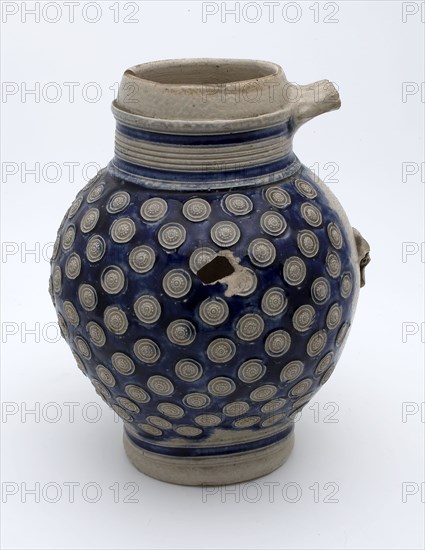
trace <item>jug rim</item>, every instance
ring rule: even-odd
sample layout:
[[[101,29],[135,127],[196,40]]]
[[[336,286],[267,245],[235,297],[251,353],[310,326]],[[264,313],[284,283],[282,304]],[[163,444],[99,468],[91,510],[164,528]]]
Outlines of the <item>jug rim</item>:
[[[148,62],[136,65],[126,70],[124,74],[130,76],[153,83],[158,86],[199,89],[208,86],[265,81],[270,78],[283,76],[286,80],[282,67],[275,63],[268,61],[251,59],[231,58],[182,58],[178,59],[168,59]]]

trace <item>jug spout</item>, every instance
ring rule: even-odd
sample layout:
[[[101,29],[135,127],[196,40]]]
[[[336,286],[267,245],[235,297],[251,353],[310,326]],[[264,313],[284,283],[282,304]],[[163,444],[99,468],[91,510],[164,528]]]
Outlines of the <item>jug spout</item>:
[[[323,113],[338,109],[341,105],[339,94],[334,84],[328,80],[322,80],[306,85],[301,85],[293,116],[296,129],[309,120]]]

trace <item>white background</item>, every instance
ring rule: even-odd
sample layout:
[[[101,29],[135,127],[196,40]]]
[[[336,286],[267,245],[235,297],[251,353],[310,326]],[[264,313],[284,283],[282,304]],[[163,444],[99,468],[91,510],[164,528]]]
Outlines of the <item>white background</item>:
[[[423,547],[424,476],[423,465],[423,335],[423,257],[418,253],[402,258],[403,242],[413,251],[423,244],[423,172],[402,178],[403,163],[421,167],[423,143],[422,102],[418,89],[423,81],[423,29],[420,13],[404,16],[402,12],[420,10],[420,3],[382,2],[293,3],[283,14],[281,5],[272,16],[264,3],[239,4],[240,23],[220,4],[215,4],[218,13],[202,21],[202,2],[98,2],[99,21],[94,8],[76,1],[73,23],[64,5],[54,1],[37,22],[23,10],[34,8],[34,2],[2,2],[2,80],[9,83],[2,100],[2,446],[2,546],[6,549],[276,548],[295,549],[418,549]],[[370,242],[372,259],[348,343],[335,374],[297,421],[295,449],[286,465],[263,479],[213,491],[169,485],[149,478],[136,471],[126,459],[121,442],[122,427],[77,368],[65,341],[56,341],[55,314],[47,292],[49,247],[64,214],[77,192],[96,171],[88,162],[104,166],[112,156],[114,121],[109,106],[123,71],[136,63],[178,57],[237,57],[271,60],[283,66],[289,80],[302,84],[325,78],[338,83],[342,99],[342,110],[318,118],[302,128],[295,140],[295,152],[307,166],[313,166],[338,196],[353,223]],[[402,326],[416,333],[402,338]],[[77,83],[74,99],[70,95],[70,82]],[[38,97],[24,92],[39,87]],[[66,163],[78,163],[71,175]],[[139,22],[123,22],[126,15]],[[74,498],[68,487],[75,482]],[[62,172],[57,178],[54,162]],[[132,17],[132,5],[140,7]],[[19,12],[6,16],[5,9]]]

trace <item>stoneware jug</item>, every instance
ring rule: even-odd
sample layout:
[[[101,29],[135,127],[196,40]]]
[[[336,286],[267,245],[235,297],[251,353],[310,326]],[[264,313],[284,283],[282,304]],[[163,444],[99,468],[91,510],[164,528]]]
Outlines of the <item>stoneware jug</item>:
[[[338,360],[351,325],[369,249],[366,241],[353,229],[335,196],[292,152],[292,137],[303,123],[320,114],[340,107],[338,92],[328,80],[305,86],[290,85],[279,65],[263,61],[215,59],[187,59],[138,64],[125,72],[112,108],[116,120],[115,157],[78,193],[59,227],[51,263],[50,291],[63,337],[69,344],[78,366],[102,398],[124,420],[124,446],[129,459],[142,472],[165,481],[190,485],[235,483],[270,473],[285,461],[293,448],[294,418],[331,375]]]

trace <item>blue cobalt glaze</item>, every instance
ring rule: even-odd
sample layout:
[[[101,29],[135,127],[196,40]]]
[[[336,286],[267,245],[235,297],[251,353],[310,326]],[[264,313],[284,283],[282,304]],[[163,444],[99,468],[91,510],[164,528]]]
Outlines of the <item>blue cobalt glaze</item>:
[[[226,181],[231,185],[234,181],[239,182],[239,186],[246,185],[245,180],[254,180],[260,176],[263,178],[270,174],[270,181],[276,181],[276,179],[282,179],[282,175],[289,169],[293,170],[294,166],[298,167],[298,161],[295,155],[291,152],[275,162],[269,164],[248,168],[244,168],[224,171],[208,172],[202,171],[190,173],[185,173],[155,169],[136,165],[129,163],[117,158],[114,159],[113,164],[117,168],[124,174],[131,174],[136,175],[142,178],[151,178],[155,180],[175,182],[180,182],[188,185],[193,184],[197,185],[205,183],[213,183],[218,182],[222,188]]]
[[[63,336],[69,344],[80,369],[88,376],[103,399],[123,418],[129,438],[141,448],[173,456],[213,456],[261,448],[284,438],[293,428],[294,416],[329,378],[337,362],[352,321],[354,290],[359,285],[357,268],[353,264],[352,238],[346,233],[344,222],[304,166],[287,178],[271,184],[233,188],[184,190],[157,187],[153,189],[118,176],[113,165],[99,173],[77,196],[60,226],[52,259],[50,288]],[[236,272],[221,281],[206,285],[196,273],[217,255],[225,257]],[[214,444],[218,433],[240,433],[232,443]]]
[[[288,119],[285,123],[262,129],[236,133],[208,135],[162,134],[161,133],[144,130],[137,128],[133,128],[117,122],[116,129],[119,133],[135,139],[149,141],[155,143],[162,143],[174,145],[189,145],[193,146],[204,145],[219,145],[238,144],[246,142],[250,142],[278,136],[287,136],[292,135],[294,129],[292,120]]]

